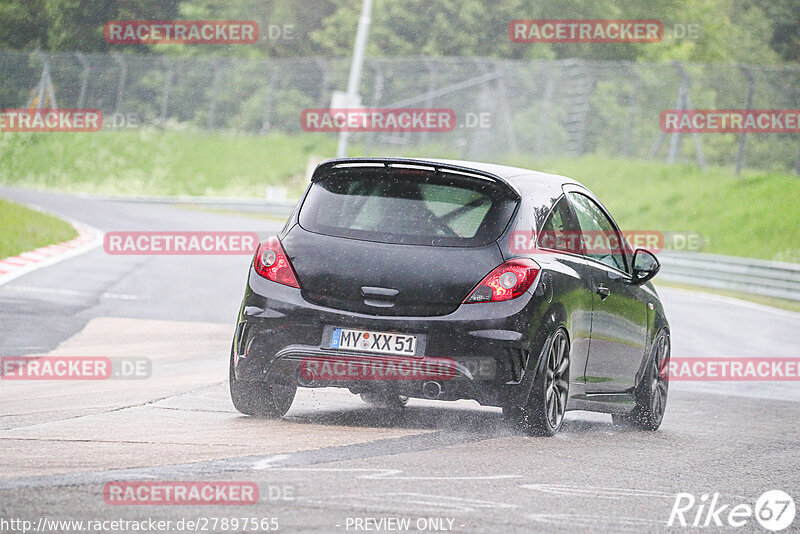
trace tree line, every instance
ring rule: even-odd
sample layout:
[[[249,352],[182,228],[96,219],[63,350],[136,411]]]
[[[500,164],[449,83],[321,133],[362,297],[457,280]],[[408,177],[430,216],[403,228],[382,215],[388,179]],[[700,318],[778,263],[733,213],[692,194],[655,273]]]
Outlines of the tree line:
[[[720,63],[782,64],[800,62],[800,0],[374,0],[368,52],[369,56],[481,56],[514,59],[559,59],[570,58],[639,61],[680,61]],[[0,0],[0,49],[164,54],[171,55],[227,55],[248,57],[348,56],[351,52],[362,0]],[[254,45],[113,45],[103,39],[103,26],[107,21],[133,19],[163,20],[186,19],[235,19],[256,21],[261,29],[261,39]],[[664,39],[657,43],[570,44],[560,43],[515,44],[508,37],[508,22],[517,19],[658,19],[664,23]]]

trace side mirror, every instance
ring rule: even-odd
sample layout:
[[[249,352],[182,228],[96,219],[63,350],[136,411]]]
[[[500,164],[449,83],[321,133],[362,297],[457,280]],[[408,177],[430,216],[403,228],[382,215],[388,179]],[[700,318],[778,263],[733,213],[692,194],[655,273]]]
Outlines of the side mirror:
[[[642,285],[654,277],[659,271],[661,267],[660,263],[654,254],[644,249],[639,248],[635,250],[633,257],[633,272],[632,283],[635,285]]]

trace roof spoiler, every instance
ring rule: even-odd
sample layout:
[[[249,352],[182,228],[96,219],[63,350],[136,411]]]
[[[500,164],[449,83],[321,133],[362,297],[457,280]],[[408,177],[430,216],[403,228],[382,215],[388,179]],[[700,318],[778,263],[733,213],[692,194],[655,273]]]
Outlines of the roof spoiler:
[[[513,195],[517,200],[522,196],[514,185],[495,174],[481,170],[432,160],[401,158],[338,158],[324,161],[317,166],[312,174],[311,181],[313,182],[323,175],[334,169],[343,168],[396,168],[415,169],[438,173],[457,174],[488,181],[504,185]]]

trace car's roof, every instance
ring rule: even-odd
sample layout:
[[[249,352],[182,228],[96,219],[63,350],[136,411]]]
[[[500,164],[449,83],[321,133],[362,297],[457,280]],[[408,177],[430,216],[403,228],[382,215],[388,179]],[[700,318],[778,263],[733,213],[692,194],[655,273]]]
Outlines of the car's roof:
[[[490,163],[479,162],[463,160],[454,160],[435,158],[411,158],[422,162],[426,161],[476,169],[496,175],[505,180],[516,185],[523,185],[533,183],[537,183],[560,186],[567,183],[571,183],[580,184],[575,180],[564,176],[537,171],[523,168]]]

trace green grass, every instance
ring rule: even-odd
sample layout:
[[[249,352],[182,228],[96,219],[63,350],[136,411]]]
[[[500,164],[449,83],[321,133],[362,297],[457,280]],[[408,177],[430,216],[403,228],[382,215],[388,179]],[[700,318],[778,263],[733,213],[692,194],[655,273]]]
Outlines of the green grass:
[[[529,168],[566,175],[582,182],[596,193],[625,230],[655,230],[663,232],[695,232],[704,236],[705,241],[702,252],[793,262],[800,262],[800,178],[792,175],[753,171],[745,171],[737,178],[729,168],[710,168],[705,172],[689,165],[669,165],[655,161],[610,159],[592,156],[577,159],[543,160],[523,157],[507,162]]]
[[[335,136],[309,133],[293,137],[280,134],[256,135],[208,134],[191,130],[143,131],[72,134],[0,134],[0,183],[70,191],[162,195],[178,194],[263,197],[266,185],[286,186],[291,197],[297,197],[304,187],[306,166],[310,157],[331,157],[335,152]],[[661,161],[616,159],[597,156],[569,159],[537,159],[528,155],[495,159],[494,161],[571,176],[585,183],[603,200],[623,228],[630,230],[654,230],[664,232],[696,232],[705,237],[703,252],[794,262],[800,262],[800,178],[791,175],[747,170],[737,178],[729,168],[709,168],[706,173],[690,165],[667,165]],[[432,146],[413,150],[415,154],[454,156]],[[360,146],[351,146],[351,154],[359,154]]]
[[[0,182],[28,187],[97,193],[165,195],[177,194],[264,197],[266,185],[280,185],[288,187],[290,194],[298,195],[304,186],[304,176],[309,156],[335,153],[335,142],[332,138],[312,135],[291,138],[283,135],[209,135],[194,131],[163,131],[144,129],[128,132],[12,134],[0,134]]]
[[[71,225],[55,217],[35,211],[15,203],[0,200],[0,259],[12,256],[51,244],[66,241],[77,237],[77,233]]]

